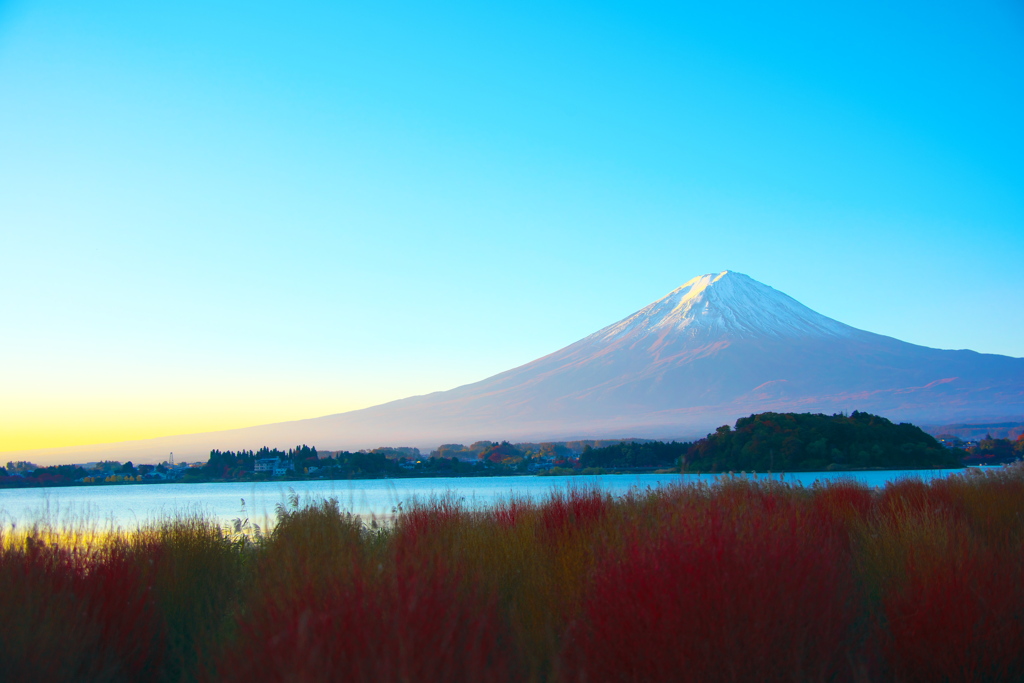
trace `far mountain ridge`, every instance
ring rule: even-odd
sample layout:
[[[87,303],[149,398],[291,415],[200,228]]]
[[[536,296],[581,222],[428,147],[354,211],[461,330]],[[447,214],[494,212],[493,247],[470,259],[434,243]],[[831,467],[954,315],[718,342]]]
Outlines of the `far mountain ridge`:
[[[970,351],[932,349],[858,329],[819,314],[785,294],[738,272],[725,271],[698,276],[637,312],[551,354],[472,384],[336,415],[251,428],[112,445],[46,451],[133,453],[137,457],[165,457],[167,453],[204,455],[212,448],[237,450],[310,443],[327,451],[401,444],[432,448],[442,443],[484,440],[539,441],[630,436],[657,438],[701,435],[744,416],[766,411],[832,414],[859,410],[917,424],[1017,420],[1024,416],[1024,359]]]

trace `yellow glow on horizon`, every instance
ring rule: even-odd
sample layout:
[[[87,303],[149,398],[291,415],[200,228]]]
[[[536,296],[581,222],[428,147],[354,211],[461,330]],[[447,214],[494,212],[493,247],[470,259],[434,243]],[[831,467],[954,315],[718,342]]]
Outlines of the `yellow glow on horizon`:
[[[308,401],[269,404],[238,396],[173,400],[140,399],[134,402],[123,399],[115,400],[76,401],[67,399],[42,401],[27,400],[17,405],[9,400],[0,405],[4,418],[0,426],[0,453],[110,443],[249,427],[265,424],[313,418],[352,410],[375,404],[365,401],[316,398]]]

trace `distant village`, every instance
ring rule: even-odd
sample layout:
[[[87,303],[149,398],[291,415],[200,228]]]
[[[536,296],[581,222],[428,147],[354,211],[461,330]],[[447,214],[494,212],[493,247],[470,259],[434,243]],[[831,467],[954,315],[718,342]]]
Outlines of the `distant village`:
[[[15,485],[19,483],[45,485],[112,483],[177,481],[183,479],[186,473],[204,467],[204,462],[175,462],[171,459],[156,465],[148,464],[134,465],[131,461],[124,463],[117,461],[102,461],[65,465],[41,467],[28,461],[7,462],[6,467],[0,467],[0,484]]]
[[[995,438],[988,434],[982,439],[962,439],[954,435],[942,434],[935,437],[937,441],[947,448],[959,450],[965,454],[960,458],[965,465],[998,465],[1024,459],[1024,433],[1017,433],[1014,439],[1012,430],[1010,438]]]
[[[676,472],[685,466],[691,442],[663,442],[646,439],[609,439],[535,443],[478,441],[469,445],[447,443],[426,454],[414,447],[386,447],[356,451],[320,451],[304,444],[286,451],[264,447],[258,451],[211,451],[208,461],[176,461],[172,453],[160,464],[138,464],[111,460],[42,467],[26,461],[10,462],[0,469],[0,487],[14,487],[164,483],[177,482],[297,480],[524,475],[598,474],[609,472]],[[1005,438],[964,439],[954,434],[939,434],[934,440],[957,455],[953,461],[966,465],[998,465],[1024,459],[1024,434],[1015,431]]]
[[[645,439],[615,439],[611,440],[583,440],[552,443],[519,443],[479,441],[469,445],[445,444],[426,454],[414,447],[385,447],[354,452],[342,451],[319,451],[314,447],[303,445],[286,451],[264,448],[257,451],[212,451],[207,461],[175,461],[172,453],[160,464],[134,464],[130,461],[123,463],[113,460],[43,467],[25,461],[11,462],[0,468],[0,485],[9,487],[214,481],[235,480],[374,478],[432,476],[474,476],[581,472],[586,469],[584,453],[625,443],[661,443]],[[627,462],[626,469],[654,470],[656,465],[632,467]]]

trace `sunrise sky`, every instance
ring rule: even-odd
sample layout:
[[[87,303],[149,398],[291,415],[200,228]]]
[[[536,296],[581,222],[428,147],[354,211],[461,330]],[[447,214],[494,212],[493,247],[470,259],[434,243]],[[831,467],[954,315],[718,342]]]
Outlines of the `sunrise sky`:
[[[648,304],[695,275],[729,269],[745,273],[846,324],[925,345],[1024,356],[1024,10],[1018,2],[710,3],[504,3],[0,2],[0,451],[107,442],[237,427],[324,415],[475,381],[556,350]]]

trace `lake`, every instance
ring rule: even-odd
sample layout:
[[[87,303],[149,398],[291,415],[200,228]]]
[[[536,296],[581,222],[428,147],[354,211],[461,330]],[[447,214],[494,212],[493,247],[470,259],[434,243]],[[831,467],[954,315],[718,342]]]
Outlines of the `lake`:
[[[275,505],[285,502],[292,489],[302,498],[337,497],[344,509],[363,516],[388,517],[399,503],[406,505],[412,500],[448,493],[463,500],[468,506],[486,506],[513,496],[541,499],[555,491],[573,487],[597,487],[614,495],[621,495],[636,487],[643,488],[698,481],[712,482],[725,475],[697,474],[621,474],[585,476],[527,476],[305,481],[232,482],[224,483],[111,485],[21,489],[0,489],[0,518],[4,525],[23,525],[45,520],[60,526],[84,520],[130,528],[142,523],[185,512],[198,512],[226,523],[246,515],[254,522],[261,525],[274,518]],[[887,471],[818,472],[744,476],[779,479],[808,486],[817,481],[854,480],[875,488],[902,478],[930,479],[947,476],[964,470],[891,470]]]

